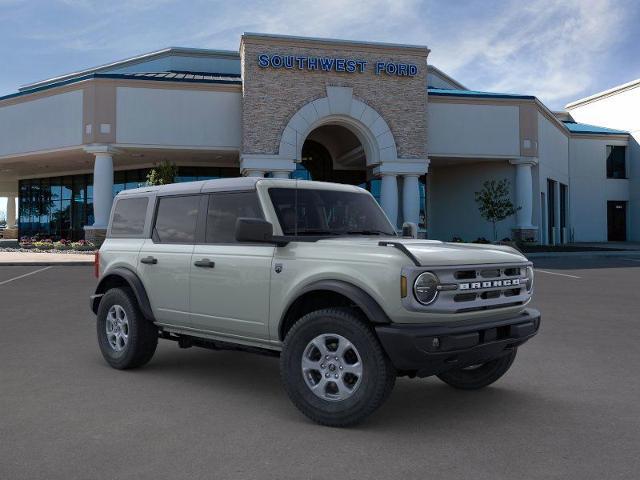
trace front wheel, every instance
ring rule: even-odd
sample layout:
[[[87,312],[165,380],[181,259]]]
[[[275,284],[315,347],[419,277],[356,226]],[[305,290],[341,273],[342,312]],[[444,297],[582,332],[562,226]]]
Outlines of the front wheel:
[[[311,420],[327,426],[344,427],[358,423],[372,413],[386,400],[395,383],[396,372],[371,329],[352,310],[335,308],[315,311],[304,316],[294,325],[285,338],[280,363],[282,380],[289,397],[296,407]]]
[[[474,390],[483,388],[493,383],[503,376],[508,371],[516,357],[517,348],[512,348],[510,352],[498,358],[489,361],[485,363],[448,371],[437,375],[440,380],[455,388],[467,390]]]

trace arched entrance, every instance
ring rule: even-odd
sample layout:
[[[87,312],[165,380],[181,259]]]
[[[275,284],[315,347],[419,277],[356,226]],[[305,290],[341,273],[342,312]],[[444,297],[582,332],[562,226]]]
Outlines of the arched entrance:
[[[241,169],[245,175],[263,176],[265,171],[275,177],[290,176],[294,178],[354,184],[368,189],[378,201],[393,224],[404,221],[420,222],[424,194],[419,179],[427,172],[428,163],[427,159],[399,158],[394,136],[388,124],[379,113],[362,101],[354,97],[351,87],[326,86],[327,96],[307,103],[292,115],[283,129],[277,154],[241,154]],[[291,167],[295,169],[290,175]]]
[[[295,178],[349,184],[365,188],[371,192],[379,203],[380,201],[380,180],[373,175],[373,167],[367,165],[367,159],[365,149],[360,140],[349,128],[338,124],[327,124],[318,127],[311,131],[303,143],[300,161],[293,176]]]
[[[302,146],[301,165],[310,173],[310,178],[314,180],[353,184],[358,185],[366,182],[366,156],[362,145],[358,138],[348,129],[342,126],[329,124],[321,126],[310,132]]]

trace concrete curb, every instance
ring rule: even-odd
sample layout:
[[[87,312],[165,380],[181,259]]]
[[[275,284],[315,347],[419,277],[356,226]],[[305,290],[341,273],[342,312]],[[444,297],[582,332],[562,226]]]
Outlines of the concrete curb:
[[[0,262],[0,267],[5,266],[91,266],[94,264],[93,260],[89,261],[61,261],[57,262],[35,261],[15,262],[17,261],[5,262]]]
[[[595,251],[573,252],[550,252],[524,253],[526,257],[531,259],[536,258],[547,258],[570,257],[632,257],[640,259],[640,251],[636,250],[631,250],[623,251],[617,250],[619,251]]]

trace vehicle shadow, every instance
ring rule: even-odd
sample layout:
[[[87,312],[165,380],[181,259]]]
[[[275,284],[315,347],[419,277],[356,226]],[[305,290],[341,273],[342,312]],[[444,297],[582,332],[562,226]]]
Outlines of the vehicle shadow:
[[[529,389],[522,391],[508,383],[508,373],[506,379],[480,391],[464,391],[453,389],[436,378],[418,379],[399,378],[390,397],[380,410],[363,423],[353,428],[364,431],[375,430],[396,431],[400,432],[407,429],[426,428],[437,430],[450,428],[454,425],[477,424],[480,418],[484,422],[500,422],[507,418],[524,418],[539,410],[542,397]],[[225,397],[243,398],[258,400],[264,414],[272,415],[276,421],[294,422],[311,426],[315,424],[296,412],[287,397],[282,385],[277,358],[239,352],[211,351],[196,348],[186,351],[175,348],[165,348],[144,369],[144,376],[157,376],[164,383],[176,380],[210,390],[212,394],[223,392]],[[549,408],[549,398],[544,398],[545,408]]]

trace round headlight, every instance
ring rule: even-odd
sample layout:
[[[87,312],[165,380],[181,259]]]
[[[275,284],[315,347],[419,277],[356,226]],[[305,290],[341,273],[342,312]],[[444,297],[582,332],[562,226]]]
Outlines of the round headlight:
[[[534,272],[532,267],[528,266],[526,269],[526,288],[528,293],[530,293],[533,291],[534,277]]]
[[[437,276],[430,272],[424,272],[418,276],[414,284],[414,288],[413,288],[415,297],[421,304],[426,305],[430,304],[436,299],[438,292],[437,288],[439,283]]]

